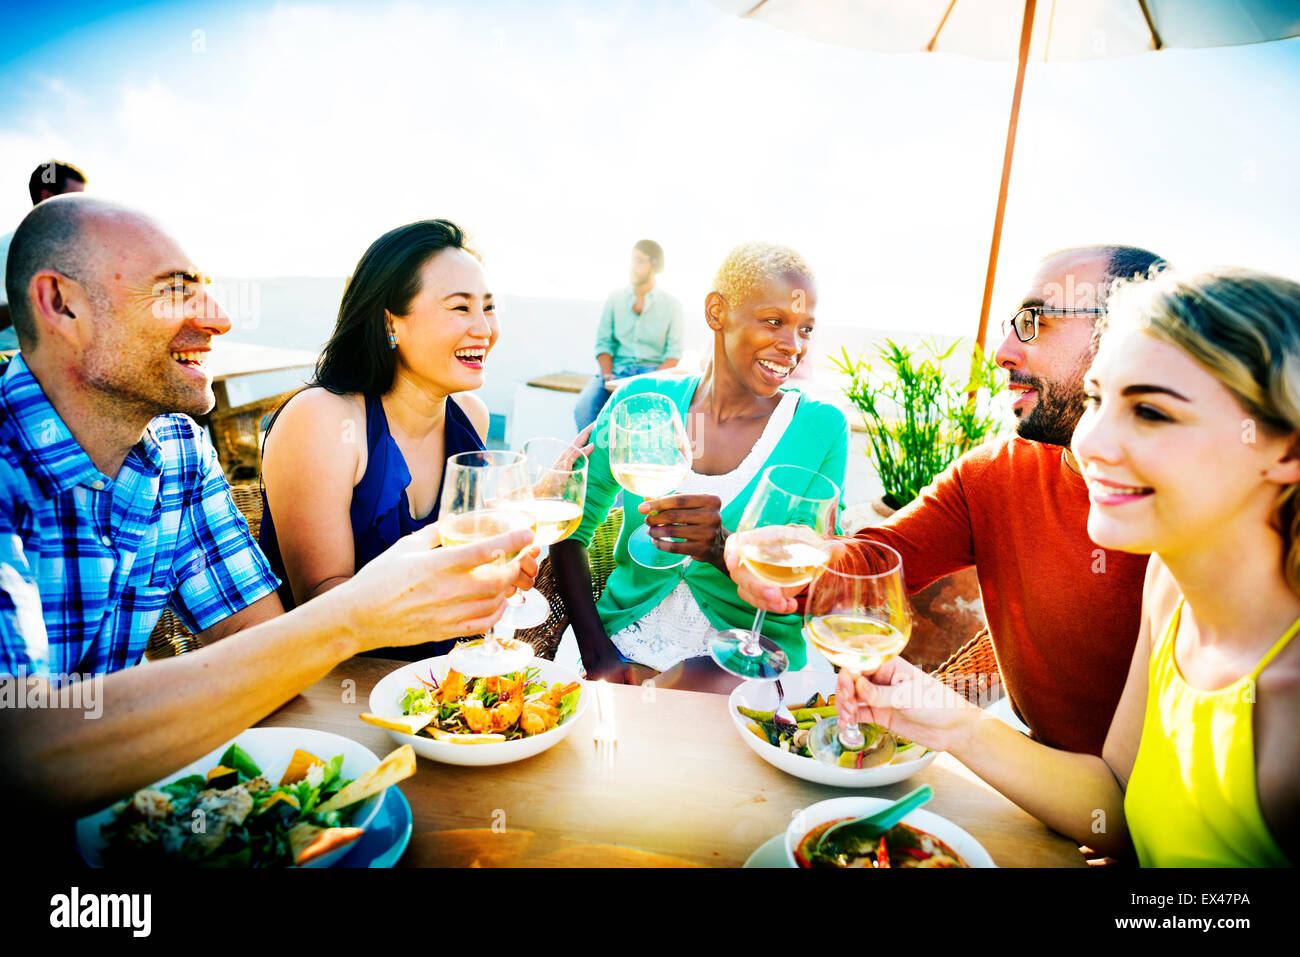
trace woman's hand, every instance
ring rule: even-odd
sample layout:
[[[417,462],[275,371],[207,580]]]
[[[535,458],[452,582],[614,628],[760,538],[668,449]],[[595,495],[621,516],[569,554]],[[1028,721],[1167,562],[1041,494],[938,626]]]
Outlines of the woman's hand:
[[[511,596],[517,591],[527,591],[533,589],[539,570],[538,559],[540,555],[540,546],[531,545],[519,554],[518,562],[518,575],[510,592]]]
[[[484,633],[502,616],[509,593],[524,575],[520,560],[494,565],[496,559],[522,550],[532,542],[532,530],[519,529],[463,546],[440,547],[437,522],[399,540],[334,591],[344,591],[355,629],[366,637],[366,647],[407,645]]]
[[[902,658],[894,658],[872,675],[859,675],[842,668],[837,679],[836,707],[841,721],[847,723],[875,723],[932,749],[951,752],[959,756],[970,739],[973,724],[984,713],[936,679],[924,673]]]
[[[657,677],[659,673],[653,669],[637,663],[624,661],[616,656],[610,656],[595,663],[594,667],[586,669],[586,681],[605,681],[612,684],[640,685]]]
[[[724,551],[729,532],[722,526],[720,512],[722,503],[718,496],[679,494],[643,501],[638,510],[646,516],[645,523],[651,538],[660,550],[685,555],[711,564],[726,574]]]
[[[594,450],[594,445],[589,440],[595,424],[594,422],[575,436],[554,462],[550,463],[548,471],[543,472],[533,487],[533,495],[538,498],[547,498],[561,496],[564,488],[570,483],[571,477],[568,473],[572,472],[576,461],[583,456],[589,457]]]
[[[590,441],[591,436],[595,426],[594,421],[576,435],[569,445],[579,453],[589,457],[595,446]],[[571,467],[572,463],[576,460],[577,456],[573,455],[569,460],[567,467]]]

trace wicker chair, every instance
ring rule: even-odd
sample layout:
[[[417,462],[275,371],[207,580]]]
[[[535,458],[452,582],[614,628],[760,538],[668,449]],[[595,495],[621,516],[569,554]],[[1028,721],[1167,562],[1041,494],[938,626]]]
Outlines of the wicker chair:
[[[170,609],[166,607],[151,634],[144,653],[147,660],[155,661],[197,650],[203,646],[198,637],[190,633],[182,622]],[[262,516],[261,483],[231,485],[231,494],[237,508],[246,521],[254,540],[258,537]]]
[[[569,614],[559,593],[558,584],[548,557],[541,564],[535,587],[550,602],[551,614],[543,624],[530,629],[517,631],[515,637],[533,644],[535,655],[552,661],[561,638],[569,623]],[[621,530],[623,510],[615,507],[594,533],[588,548],[588,555],[591,573],[593,599],[599,599],[607,580],[615,565],[614,550]]]
[[[261,424],[265,417],[277,409],[299,390],[292,390],[274,396],[266,397],[244,405],[211,412],[208,422],[223,469],[232,484],[259,480],[261,472],[261,451],[260,442]]]
[[[1004,693],[1000,672],[989,631],[985,627],[931,673],[946,685],[982,708],[1002,697]]]

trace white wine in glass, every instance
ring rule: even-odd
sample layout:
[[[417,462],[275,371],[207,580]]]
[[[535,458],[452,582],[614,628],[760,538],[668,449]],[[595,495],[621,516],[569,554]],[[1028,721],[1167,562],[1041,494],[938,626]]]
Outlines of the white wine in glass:
[[[550,499],[534,498],[528,507],[535,519],[536,524],[534,544],[545,547],[567,538],[575,532],[581,523],[583,512],[583,504],[563,499]]]
[[[903,650],[909,639],[910,635],[891,622],[856,614],[826,614],[811,618],[807,624],[809,639],[834,666],[862,673],[873,673]]]
[[[554,438],[533,438],[526,443],[521,451],[525,458],[531,486],[531,497],[520,506],[529,510],[535,521],[534,545],[548,547],[571,536],[580,527],[583,516],[588,465],[587,457],[572,442]],[[549,601],[534,588],[510,597],[512,623],[518,628],[530,628],[542,625],[549,619],[552,610]]]
[[[740,547],[740,558],[747,568],[768,584],[783,588],[801,586],[810,583],[827,561],[829,556],[824,538],[806,526],[792,525],[776,525],[753,530],[746,535]]]
[[[828,537],[834,534],[840,490],[836,484],[819,473],[798,466],[782,465],[766,469],[745,509],[737,531],[741,560],[757,577],[777,587],[795,587],[811,582],[829,559]],[[710,642],[710,654],[721,669],[739,677],[754,679],[777,679],[789,667],[788,656],[776,643],[760,634],[766,615],[760,608],[750,629],[730,629],[718,633]]]
[[[517,452],[473,451],[448,458],[439,511],[439,536],[444,546],[468,544],[521,528],[535,528],[535,517],[527,507],[532,493],[524,456]],[[481,642],[462,642],[451,651],[450,666],[466,676],[488,676],[512,673],[526,666],[533,656],[533,646],[513,638],[500,636],[494,627]],[[497,555],[489,564],[507,564],[518,558],[521,549],[512,554]],[[508,604],[500,628],[513,634],[509,619],[511,610]]]
[[[666,465],[651,463],[625,463],[611,466],[611,471],[616,481],[625,489],[645,499],[654,499],[664,497],[675,491],[685,478],[689,471],[689,466],[672,464]]]
[[[912,618],[906,594],[901,557],[893,548],[878,542],[859,540],[851,542],[839,559],[829,564],[808,590],[804,615],[806,637],[834,665],[853,674],[872,674],[901,653],[910,637]],[[809,733],[809,749],[819,762],[839,766],[867,743],[858,724],[842,725],[835,716],[816,723]]]
[[[672,400],[658,393],[643,392],[623,398],[611,409],[608,433],[610,471],[624,491],[644,499],[662,498],[674,492],[689,474],[693,459],[690,441],[676,405]],[[687,556],[661,550],[650,535],[646,525],[642,524],[628,538],[628,550],[633,560],[648,568],[666,569],[676,567],[687,561]],[[625,508],[625,516],[637,513]]]
[[[534,519],[532,511],[506,507],[497,507],[467,512],[451,516],[439,522],[439,536],[443,546],[454,546],[468,544],[518,529],[532,527]],[[515,560],[523,550],[510,554],[504,554],[494,559],[494,564],[502,564]]]

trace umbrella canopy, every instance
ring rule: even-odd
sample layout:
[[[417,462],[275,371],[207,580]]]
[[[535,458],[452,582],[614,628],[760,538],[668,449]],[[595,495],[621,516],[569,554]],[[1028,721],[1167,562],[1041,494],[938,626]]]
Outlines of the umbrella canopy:
[[[1028,59],[1032,62],[1097,59],[1171,48],[1200,48],[1254,43],[1300,35],[1300,2],[1292,0],[1041,0],[1034,11]],[[927,52],[954,53],[985,59],[1017,59],[1025,4],[1022,0],[718,0],[724,9],[816,40],[883,52]]]
[[[1201,48],[1255,43],[1300,36],[1300,0],[1006,0],[714,0],[714,4],[730,12],[817,40],[874,51],[955,53],[985,59],[1014,59],[1018,62],[983,299],[976,339],[976,354],[983,348],[994,283],[1026,64],[1033,62],[1097,59],[1175,48]]]

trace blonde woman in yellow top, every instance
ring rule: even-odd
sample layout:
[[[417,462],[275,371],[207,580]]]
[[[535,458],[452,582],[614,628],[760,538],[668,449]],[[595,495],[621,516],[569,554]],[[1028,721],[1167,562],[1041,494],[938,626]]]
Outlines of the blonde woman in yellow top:
[[[1142,626],[1132,665],[1101,758],[1052,750],[1024,737],[900,660],[867,678],[840,677],[843,716],[874,721],[956,757],[1015,802],[1057,830],[1111,857],[1135,856],[1143,866],[1288,866],[1300,857],[1300,594],[1300,283],[1235,269],[1185,277],[1167,274],[1114,295],[1100,348],[1085,380],[1086,408],[1072,445],[1092,497],[1088,531],[1098,546],[1154,554],[1145,583]]]

